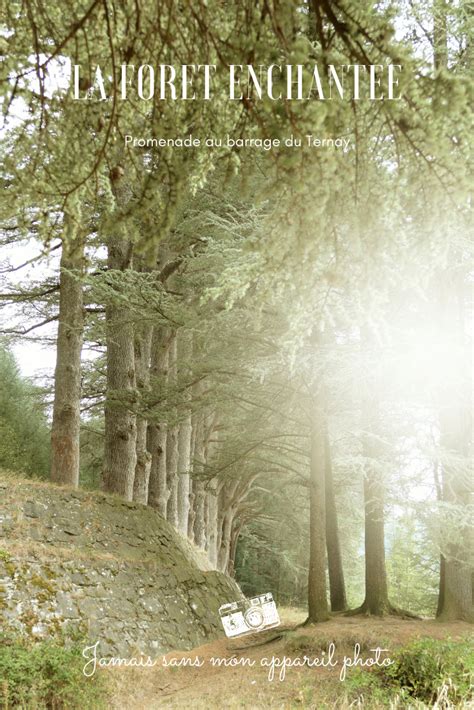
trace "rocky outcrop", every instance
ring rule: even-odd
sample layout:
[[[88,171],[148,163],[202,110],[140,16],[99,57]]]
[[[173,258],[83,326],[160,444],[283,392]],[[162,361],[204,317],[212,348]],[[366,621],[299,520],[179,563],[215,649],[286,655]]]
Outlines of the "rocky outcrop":
[[[77,491],[0,475],[0,616],[7,631],[39,638],[61,635],[99,641],[101,655],[118,655],[155,654],[178,649],[189,649],[222,634],[218,611],[219,605],[241,597],[241,592],[233,580],[211,569],[205,556],[182,537],[155,510],[108,495]]]

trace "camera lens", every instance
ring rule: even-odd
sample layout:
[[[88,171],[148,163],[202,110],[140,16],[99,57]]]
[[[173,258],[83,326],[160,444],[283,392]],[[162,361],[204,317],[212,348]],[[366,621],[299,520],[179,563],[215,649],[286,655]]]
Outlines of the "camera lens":
[[[264,616],[260,608],[253,607],[247,610],[244,615],[245,620],[248,626],[252,628],[259,628],[264,622]]]

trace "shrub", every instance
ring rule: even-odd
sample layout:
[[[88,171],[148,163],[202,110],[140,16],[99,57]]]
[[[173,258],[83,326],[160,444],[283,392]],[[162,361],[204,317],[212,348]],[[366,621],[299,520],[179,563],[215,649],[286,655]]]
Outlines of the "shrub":
[[[372,708],[392,707],[391,702],[394,696],[391,688],[384,686],[380,677],[373,672],[363,670],[356,668],[349,672],[344,683],[345,698],[347,702],[347,707],[355,708],[362,707],[367,709]]]
[[[0,339],[0,469],[25,473],[30,476],[46,477],[49,472],[50,437],[43,391],[21,375],[13,356]]]
[[[90,678],[84,676],[82,671],[84,664],[81,647],[77,646],[66,648],[51,641],[32,643],[17,639],[3,636],[0,640],[0,706],[6,710],[16,709],[25,710],[98,710],[106,707],[104,679],[97,674]]]
[[[6,550],[2,548],[0,548],[0,561],[5,562],[5,563],[10,562],[11,558],[11,557],[10,553]]]
[[[474,646],[466,641],[423,639],[413,642],[396,652],[392,658],[394,662],[391,666],[382,669],[378,672],[393,684],[406,696],[430,704],[434,703],[442,690],[446,700],[462,707],[472,699],[472,682],[474,675]]]

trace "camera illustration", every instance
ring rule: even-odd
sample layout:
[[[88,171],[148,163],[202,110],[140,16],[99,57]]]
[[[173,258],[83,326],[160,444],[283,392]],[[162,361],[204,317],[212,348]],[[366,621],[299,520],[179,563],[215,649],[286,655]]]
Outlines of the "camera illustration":
[[[219,612],[226,636],[231,638],[257,632],[278,626],[280,624],[280,620],[273,597],[271,593],[267,593],[256,597],[222,605],[219,609]]]

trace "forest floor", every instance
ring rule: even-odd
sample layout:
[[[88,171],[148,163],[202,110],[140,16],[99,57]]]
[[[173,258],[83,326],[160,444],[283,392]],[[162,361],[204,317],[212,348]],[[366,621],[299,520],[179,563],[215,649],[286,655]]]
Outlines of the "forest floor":
[[[310,709],[361,707],[390,707],[382,698],[379,704],[369,681],[373,671],[359,665],[351,667],[356,644],[360,645],[360,658],[364,661],[377,655],[371,649],[387,649],[380,656],[380,663],[399,647],[419,638],[456,639],[472,636],[472,626],[461,622],[441,623],[430,620],[406,620],[399,618],[336,617],[325,623],[309,627],[299,627],[305,618],[302,610],[282,609],[282,625],[278,628],[231,640],[220,639],[186,652],[169,653],[164,657],[167,667],[161,658],[154,668],[115,668],[105,670],[111,694],[109,700],[112,710],[154,710],[158,708],[173,708],[180,709],[246,708],[250,710],[306,708]],[[335,648],[332,664],[325,667],[287,666],[296,659],[327,660],[331,642]],[[231,665],[213,665],[213,659],[226,659]],[[196,659],[202,664],[198,667],[182,664],[196,663]],[[282,671],[285,656],[289,660]],[[169,665],[173,660],[182,665]],[[273,662],[274,676],[270,680]]]

